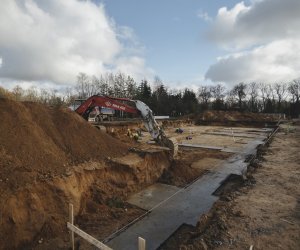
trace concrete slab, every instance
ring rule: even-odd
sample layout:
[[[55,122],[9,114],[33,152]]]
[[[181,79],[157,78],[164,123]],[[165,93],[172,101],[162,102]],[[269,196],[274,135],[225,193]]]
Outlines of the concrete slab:
[[[150,186],[138,193],[131,196],[127,201],[129,203],[137,206],[141,208],[146,210],[150,210],[180,190],[180,188],[173,186],[165,184],[160,183],[156,183],[156,184]]]
[[[241,133],[233,132],[233,135],[232,132],[228,131],[229,132],[207,132],[204,134],[212,135],[227,136],[234,137],[232,136],[236,137],[251,138],[257,138],[259,136],[263,136],[261,135],[254,134],[248,133]]]
[[[185,223],[193,225],[196,225],[199,215],[208,211],[212,205],[218,198],[212,195],[211,195],[217,188],[224,177],[218,173],[214,173],[213,175],[207,175],[201,178],[201,185],[195,183],[185,189],[183,189],[174,196],[169,199],[168,202],[164,203],[141,220],[134,224],[112,240],[107,243],[109,246],[116,250],[121,249],[128,250],[137,249],[137,237],[143,237],[146,241],[147,250],[156,249],[182,224]],[[212,181],[213,178],[216,181]]]
[[[201,148],[208,149],[217,150],[221,150],[224,148],[222,147],[212,146],[200,144],[193,144],[185,143],[182,143],[178,144],[178,146],[187,147]]]
[[[272,132],[273,130],[273,128],[253,128],[243,127],[245,128],[241,127],[224,127],[220,129],[224,130],[228,130],[226,131],[230,130],[247,132],[261,132],[265,133],[268,132]]]
[[[231,148],[220,147],[207,145],[199,144],[194,144],[182,143],[177,145],[183,147],[201,148],[205,149],[218,150],[223,152],[232,153],[236,153],[240,152],[240,150]]]
[[[215,132],[229,132],[233,131],[235,133],[245,133],[250,134],[263,135],[267,133],[270,133],[274,130],[271,128],[223,128],[215,130]]]
[[[214,172],[210,172],[204,175],[196,181],[186,188],[179,190],[176,194],[171,197],[140,220],[113,238],[105,241],[111,247],[116,250],[121,249],[127,250],[137,249],[137,239],[139,236],[144,238],[146,241],[147,250],[153,250],[158,248],[178,227],[184,223],[195,225],[201,215],[207,212],[218,198],[212,194],[230,174],[237,174],[241,175],[247,167],[248,163],[245,162],[245,157],[250,154],[254,154],[258,145],[263,143],[262,139],[258,139],[254,140],[251,140],[240,152],[235,154],[223,164],[216,168]]]

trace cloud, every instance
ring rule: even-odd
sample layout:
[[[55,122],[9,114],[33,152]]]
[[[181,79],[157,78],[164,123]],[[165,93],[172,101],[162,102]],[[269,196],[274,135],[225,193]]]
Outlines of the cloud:
[[[243,1],[235,5],[232,9],[228,10],[226,7],[220,8],[208,35],[210,39],[222,46],[229,48],[243,48],[268,42],[286,37],[299,37],[300,15],[300,0],[263,0],[259,1],[255,1],[252,1],[252,5],[246,6]]]
[[[231,10],[224,7],[219,9],[218,13],[211,26],[208,35],[209,39],[214,42],[230,54],[219,58],[215,64],[211,65],[206,73],[205,77],[214,81],[220,81],[230,83],[237,83],[243,81],[264,81],[269,82],[286,81],[300,77],[300,29],[300,0],[253,0],[248,7],[243,2],[236,4]]]
[[[201,19],[202,19],[207,22],[211,22],[213,20],[209,15],[208,13],[203,11],[204,10],[199,10],[197,14],[197,17]]]
[[[90,1],[70,0],[66,1],[54,0],[23,0],[19,1],[13,0],[2,0],[0,4],[0,58],[2,58],[2,64],[0,68],[0,78],[25,81],[39,81],[52,82],[59,85],[72,84],[76,81],[76,75],[80,72],[98,75],[105,72],[119,70],[119,61],[127,61],[128,67],[142,67],[135,70],[139,75],[132,75],[141,79],[144,74],[149,74],[150,70],[143,63],[130,65],[132,58],[137,57],[140,61],[144,60],[133,30],[128,27],[118,27],[112,19],[107,16],[103,5],[98,5]]]
[[[145,70],[145,60],[140,57],[133,56],[129,57],[123,57],[119,58],[116,62],[116,70],[120,72],[128,72],[126,73],[132,76],[144,76],[145,80],[146,79],[152,78],[155,74],[154,70],[148,69],[146,73]]]
[[[263,46],[258,47],[250,51],[241,53],[233,53],[226,57],[219,58],[218,62],[209,68],[206,74],[206,78],[208,78],[215,82],[222,81],[220,82],[237,83],[242,81],[247,82],[257,81],[268,82],[280,82],[289,81],[299,77],[300,63],[300,54],[294,51],[300,51],[300,45],[299,40],[293,39],[285,39],[283,40],[275,41]]]

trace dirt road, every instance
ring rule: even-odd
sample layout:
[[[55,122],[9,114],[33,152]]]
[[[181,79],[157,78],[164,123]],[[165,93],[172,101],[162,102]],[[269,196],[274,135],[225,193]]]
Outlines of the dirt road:
[[[239,189],[226,194],[217,202],[209,214],[201,218],[197,228],[184,227],[175,234],[173,238],[161,249],[250,249],[251,245],[255,249],[300,249],[300,190],[299,186],[300,180],[300,126],[283,126],[279,131],[256,165],[255,169],[250,175],[250,179],[239,188]]]

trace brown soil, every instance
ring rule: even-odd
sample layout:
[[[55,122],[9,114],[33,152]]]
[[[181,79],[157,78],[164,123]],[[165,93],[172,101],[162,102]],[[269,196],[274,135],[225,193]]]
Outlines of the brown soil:
[[[176,186],[183,187],[190,183],[199,177],[206,172],[213,169],[213,166],[209,163],[211,163],[212,159],[223,160],[231,156],[231,154],[218,151],[209,150],[203,149],[183,149],[178,152],[178,156],[173,161],[170,168],[166,169],[160,179],[160,182],[167,184]]]
[[[140,120],[138,121],[131,122],[129,121],[125,121],[121,122],[115,121],[107,123],[103,123],[103,126],[105,126],[107,133],[120,140],[127,142],[134,142],[134,140],[129,138],[127,135],[128,131],[128,128],[132,133],[136,133],[138,129],[144,129],[144,126],[142,121]]]
[[[187,119],[175,120],[165,120],[159,121],[159,124],[163,127],[180,127],[189,125],[193,125],[194,124],[194,120],[189,118],[185,118]]]
[[[38,103],[22,103],[1,98],[0,101],[0,114],[1,118],[0,129],[0,171],[1,189],[7,188],[11,190],[21,187],[38,179],[42,179],[65,173],[69,165],[75,165],[90,160],[101,160],[109,156],[111,157],[120,155],[127,152],[127,146],[106,134],[95,129],[75,113],[61,109],[50,108]]]
[[[300,191],[299,187],[300,179],[300,172],[299,168],[300,164],[299,150],[300,146],[300,126],[294,126],[293,128],[283,129],[276,135],[267,152],[263,156],[261,162],[255,161],[251,168],[247,181],[237,190],[235,185],[233,189],[222,194],[221,198],[213,207],[209,213],[201,217],[196,228],[187,230],[178,230],[175,235],[164,244],[160,249],[249,249],[251,245],[255,249],[299,249],[300,241],[300,216],[299,203]]]
[[[68,175],[64,177],[56,177],[51,180],[40,181],[18,190],[7,198],[5,202],[1,203],[1,214],[0,249],[68,249],[69,239],[66,224],[68,217],[68,202],[74,203],[75,223],[99,239],[106,237],[120,227],[139,216],[142,212],[141,210],[127,205],[123,202],[131,193],[139,191],[149,185],[155,183],[165,168],[169,167],[169,158],[166,152],[149,153],[145,153],[143,157],[133,154],[129,155],[129,159],[135,159],[130,163],[116,158],[105,162],[89,162],[73,167]],[[42,238],[44,242],[38,244]]]
[[[196,125],[197,124],[212,124],[216,125],[229,124],[232,126],[239,126],[248,124],[252,126],[256,124],[271,123],[278,121],[278,118],[274,116],[266,114],[258,113],[245,112],[233,111],[205,111],[204,113],[195,118]]]
[[[169,167],[170,161],[167,153],[160,150],[149,153],[145,152],[142,156],[132,153],[128,155],[128,145],[94,128],[76,114],[66,110],[50,108],[36,103],[21,103],[0,98],[0,113],[2,120],[0,124],[0,185],[1,189],[0,200],[0,249],[68,249],[69,236],[66,227],[68,215],[68,203],[74,203],[75,222],[87,229],[83,221],[91,222],[102,221],[97,237],[102,238],[116,230],[116,225],[108,222],[119,220],[118,227],[130,221],[141,213],[139,209],[126,205],[119,206],[128,195],[156,182],[164,169]],[[121,159],[126,158],[127,162]]]

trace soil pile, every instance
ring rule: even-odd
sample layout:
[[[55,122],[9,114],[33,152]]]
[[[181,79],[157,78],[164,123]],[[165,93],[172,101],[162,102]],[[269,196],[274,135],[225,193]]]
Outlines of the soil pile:
[[[12,189],[16,188],[32,181],[37,178],[46,178],[65,173],[69,166],[76,165],[91,160],[100,160],[106,157],[112,157],[121,155],[127,151],[127,146],[119,141],[104,133],[94,128],[75,113],[68,110],[47,107],[41,104],[27,102],[21,103],[6,99],[0,98],[0,114],[1,118],[0,129],[0,185]]]
[[[246,122],[273,122],[277,120],[275,116],[265,114],[261,114],[248,112],[230,111],[206,111],[195,120],[202,121],[208,121],[225,122],[229,121]]]
[[[95,232],[90,227],[99,228],[97,217],[101,219],[101,226],[95,235],[99,238],[106,236],[116,230],[116,222],[120,221],[117,227],[122,227],[141,213],[139,209],[124,205],[124,201],[129,194],[155,182],[166,168],[170,165],[168,154],[162,151],[146,153],[141,156],[132,153],[128,155],[128,145],[93,127],[75,113],[68,110],[47,107],[41,104],[25,102],[22,103],[0,98],[0,191],[0,249],[69,249],[69,235],[66,226],[68,215],[68,204],[72,203],[74,207],[75,222],[91,233]],[[95,227],[89,224],[95,222]]]

